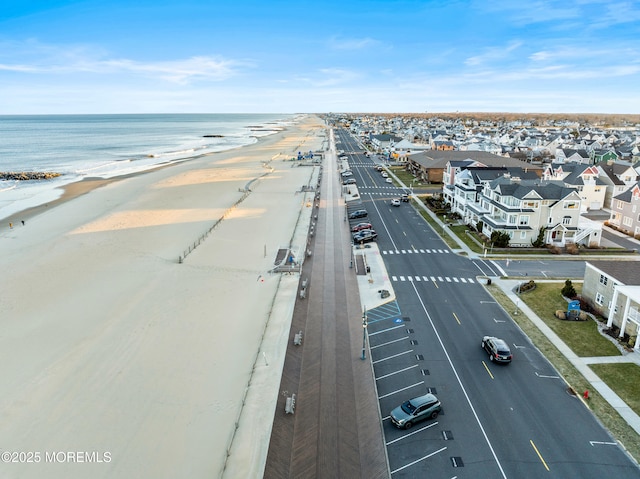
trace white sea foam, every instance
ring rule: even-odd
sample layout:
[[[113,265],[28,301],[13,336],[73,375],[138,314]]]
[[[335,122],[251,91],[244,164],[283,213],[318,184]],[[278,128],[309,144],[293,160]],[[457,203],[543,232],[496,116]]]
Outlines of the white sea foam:
[[[232,114],[167,114],[163,115],[54,115],[32,116],[0,116],[0,171],[41,171],[60,172],[62,176],[54,180],[38,181],[24,181],[11,184],[0,182],[0,218],[4,218],[22,209],[51,201],[62,194],[60,187],[88,176],[108,178],[154,168],[159,165],[255,143],[258,137],[272,134],[294,120],[294,115]],[[222,137],[205,137],[205,135],[219,135]]]

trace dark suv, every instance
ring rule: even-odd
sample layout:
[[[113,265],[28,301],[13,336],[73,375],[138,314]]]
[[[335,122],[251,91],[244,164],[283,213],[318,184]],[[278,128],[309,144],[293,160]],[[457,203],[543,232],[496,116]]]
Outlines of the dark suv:
[[[484,336],[482,340],[481,346],[488,354],[491,361],[508,363],[511,362],[513,356],[508,345],[504,340],[494,337],[488,336]]]
[[[392,423],[399,428],[410,429],[414,423],[427,419],[436,419],[441,409],[441,404],[435,395],[428,393],[428,394],[414,398],[403,403],[391,411],[390,416]]]
[[[367,217],[368,215],[367,211],[365,210],[358,210],[351,212],[349,215],[349,219],[353,219]]]

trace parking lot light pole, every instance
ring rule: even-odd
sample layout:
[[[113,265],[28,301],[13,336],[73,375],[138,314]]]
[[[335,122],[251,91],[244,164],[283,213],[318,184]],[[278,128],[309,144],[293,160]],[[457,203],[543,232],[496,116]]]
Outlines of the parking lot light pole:
[[[366,359],[366,339],[367,325],[367,321],[366,308],[364,309],[362,320],[363,333],[363,337],[362,354],[361,359],[364,360]]]

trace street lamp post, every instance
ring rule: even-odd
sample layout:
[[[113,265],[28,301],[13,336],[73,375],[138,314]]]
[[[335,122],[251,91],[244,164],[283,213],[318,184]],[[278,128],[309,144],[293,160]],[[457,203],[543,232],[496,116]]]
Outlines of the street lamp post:
[[[366,307],[363,313],[362,321],[363,335],[363,339],[362,352],[361,359],[364,360],[366,359],[366,338],[367,326],[367,322]]]

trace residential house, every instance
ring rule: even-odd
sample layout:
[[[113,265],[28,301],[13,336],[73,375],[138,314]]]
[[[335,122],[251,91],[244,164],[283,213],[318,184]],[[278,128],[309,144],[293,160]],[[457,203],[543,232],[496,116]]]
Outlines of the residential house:
[[[558,162],[576,162],[586,164],[592,163],[591,157],[589,153],[584,149],[575,149],[563,148],[561,149],[556,149],[556,158]]]
[[[370,135],[370,140],[375,149],[379,151],[388,150],[392,149],[396,143],[401,142],[402,138],[389,134],[382,134]]]
[[[626,191],[614,197],[612,204],[609,222],[621,230],[630,235],[640,238],[640,181]]]
[[[601,170],[595,166],[578,163],[551,163],[545,167],[542,177],[547,180],[562,181],[567,187],[574,188],[579,192],[582,200],[582,206],[583,212],[590,210],[599,210],[603,208],[605,200],[607,187],[607,182],[601,178]]]
[[[638,352],[640,344],[640,336],[639,332],[640,324],[640,263],[633,261],[599,261],[595,262],[586,262],[584,281],[582,289],[582,297],[589,300],[600,310],[600,314],[607,319],[607,328],[615,327],[619,329],[619,337],[624,337],[625,334],[633,339],[634,349]]]
[[[536,240],[541,229],[544,228],[543,243],[561,246],[586,240],[587,244],[599,243],[600,233],[589,229],[579,230],[581,198],[575,188],[567,188],[560,182],[550,182],[538,180],[522,180],[518,178],[501,177],[486,183],[477,203],[467,206],[482,223],[482,233],[488,237],[496,230],[508,234],[510,238],[509,246],[528,247]]]
[[[606,191],[604,207],[612,209],[613,198],[625,192],[638,181],[639,175],[632,165],[618,162],[606,162],[595,165],[603,172],[601,176],[608,186]]]

